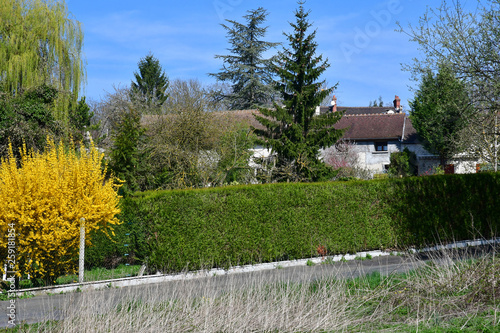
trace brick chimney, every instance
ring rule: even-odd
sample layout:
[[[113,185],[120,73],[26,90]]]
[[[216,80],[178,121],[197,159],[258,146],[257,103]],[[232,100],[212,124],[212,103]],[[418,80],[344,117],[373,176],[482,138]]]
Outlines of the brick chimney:
[[[334,95],[331,102],[332,108],[332,112],[337,112],[337,99],[335,95]]]
[[[399,113],[401,110],[400,99],[396,94],[395,98],[394,102],[393,100],[395,111],[397,113]]]

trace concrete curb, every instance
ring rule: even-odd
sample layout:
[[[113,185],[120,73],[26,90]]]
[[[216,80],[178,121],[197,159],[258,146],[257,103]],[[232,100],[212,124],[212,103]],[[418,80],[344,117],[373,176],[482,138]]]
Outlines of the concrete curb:
[[[378,250],[376,251],[369,251],[343,255],[327,256],[325,258],[317,257],[306,259],[293,260],[240,266],[235,266],[228,269],[219,269],[201,270],[183,273],[173,274],[161,274],[113,279],[80,283],[76,283],[64,285],[24,289],[16,291],[17,295],[22,297],[25,293],[36,295],[64,293],[78,291],[102,289],[123,287],[158,283],[170,281],[188,280],[212,276],[217,276],[267,270],[289,267],[303,266],[309,263],[320,264],[325,260],[336,262],[347,260],[354,260],[358,258],[374,257],[404,254],[396,252],[387,252]],[[500,237],[489,240],[469,240],[450,244],[424,248],[419,250],[415,249],[409,249],[409,253],[418,253],[433,252],[448,249],[457,249],[469,247],[500,244]]]

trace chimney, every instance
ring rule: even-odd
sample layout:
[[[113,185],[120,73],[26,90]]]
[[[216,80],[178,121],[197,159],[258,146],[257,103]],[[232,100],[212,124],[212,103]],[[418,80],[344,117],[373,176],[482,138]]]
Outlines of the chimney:
[[[393,100],[394,106],[396,113],[399,113],[401,110],[400,99],[396,94],[395,98],[394,102]]]
[[[331,102],[332,108],[332,112],[337,112],[337,99],[335,95],[334,95]]]

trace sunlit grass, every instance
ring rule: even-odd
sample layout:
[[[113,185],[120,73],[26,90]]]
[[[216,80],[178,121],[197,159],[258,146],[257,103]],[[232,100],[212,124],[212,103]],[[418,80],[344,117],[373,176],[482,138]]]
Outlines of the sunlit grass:
[[[137,276],[141,267],[140,265],[123,265],[123,264],[113,269],[98,268],[94,268],[90,270],[85,270],[84,279],[85,282],[98,281],[111,279],[115,279],[127,277]],[[44,286],[44,282],[40,279],[36,281],[25,278],[19,282],[19,286],[21,290],[38,286]],[[74,283],[78,282],[78,274],[70,275],[61,276],[56,279],[55,285],[62,285],[67,284]]]
[[[407,273],[399,273],[386,276],[374,273],[352,279],[343,279],[331,274],[319,279],[303,283],[274,280],[258,273],[249,274],[245,280],[238,279],[236,275],[185,281],[148,287],[142,294],[126,288],[111,291],[120,297],[114,303],[107,293],[84,293],[73,309],[68,309],[63,320],[42,324],[19,327],[16,332],[343,332],[458,332],[463,330],[471,332],[500,332],[500,261],[493,249],[489,253],[473,260],[456,260],[457,253],[449,251],[434,254],[425,264],[415,258],[423,267]],[[314,269],[329,268],[323,264]]]

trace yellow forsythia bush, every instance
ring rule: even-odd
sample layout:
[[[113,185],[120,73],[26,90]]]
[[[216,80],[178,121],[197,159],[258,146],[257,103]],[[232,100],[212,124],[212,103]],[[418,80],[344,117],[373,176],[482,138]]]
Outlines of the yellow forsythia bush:
[[[88,236],[95,228],[105,232],[112,231],[112,226],[119,223],[116,215],[120,212],[118,190],[113,178],[105,180],[106,168],[102,168],[103,155],[92,145],[90,149],[76,150],[73,144],[65,148],[61,142],[57,146],[52,139],[47,139],[47,146],[44,153],[28,152],[25,146],[20,149],[20,160],[16,160],[10,146],[8,158],[2,159],[0,166],[0,246],[1,271],[5,268],[3,262],[8,263],[8,271],[15,271],[17,276],[29,274],[34,277],[53,282],[58,276],[76,271],[78,261],[80,228],[80,219],[85,218],[86,246],[92,245]]]

